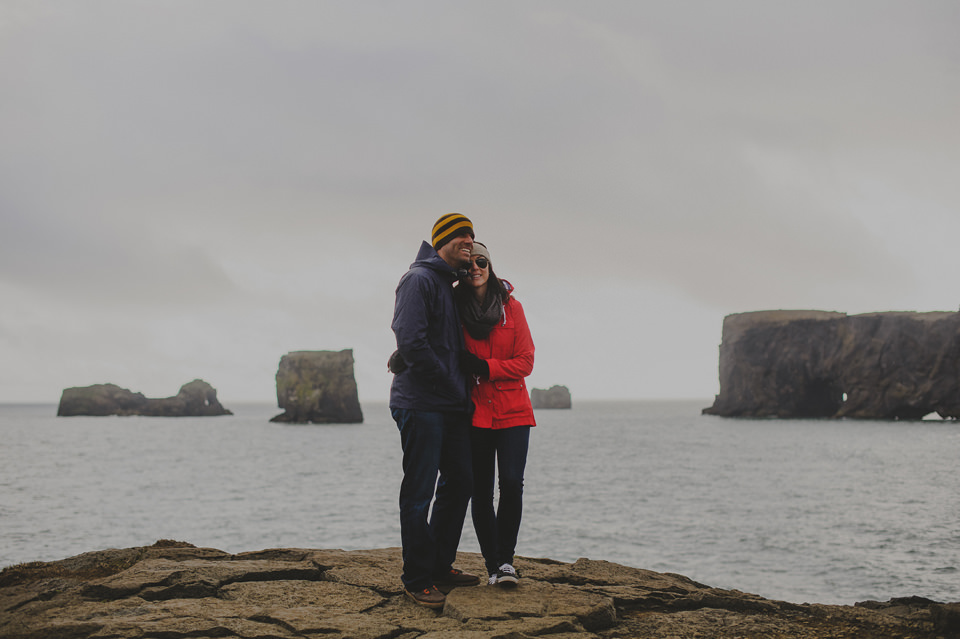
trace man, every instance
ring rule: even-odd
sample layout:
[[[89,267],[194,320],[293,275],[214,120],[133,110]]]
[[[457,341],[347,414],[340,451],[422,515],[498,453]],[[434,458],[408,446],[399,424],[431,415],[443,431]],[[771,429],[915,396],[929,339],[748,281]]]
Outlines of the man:
[[[463,215],[453,213],[442,216],[432,228],[432,245],[423,241],[416,259],[398,283],[392,327],[397,339],[397,349],[405,367],[391,358],[391,369],[395,374],[391,389],[390,409],[401,435],[404,474],[400,492],[401,536],[403,551],[403,583],[406,594],[419,604],[431,608],[443,608],[445,596],[436,586],[466,586],[478,584],[479,578],[452,568],[473,486],[469,447],[470,399],[467,376],[459,367],[459,357],[465,345],[452,293],[458,270],[469,266],[474,234],[472,223]],[[431,514],[430,503],[436,497]]]

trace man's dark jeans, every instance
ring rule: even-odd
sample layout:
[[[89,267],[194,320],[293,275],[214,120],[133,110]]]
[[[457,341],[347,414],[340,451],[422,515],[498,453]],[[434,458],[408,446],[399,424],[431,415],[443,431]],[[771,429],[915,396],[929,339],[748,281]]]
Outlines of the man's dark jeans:
[[[472,505],[472,518],[488,573],[493,575],[504,562],[512,565],[522,516],[523,479],[529,441],[530,426],[520,426],[501,429],[470,427],[474,480],[474,493]],[[494,509],[494,492],[495,462],[499,472],[499,501],[495,513]]]
[[[403,453],[403,478],[400,491],[400,516],[404,566],[402,581],[407,590],[418,591],[433,585],[433,577],[448,572],[455,560],[468,504],[472,494],[472,476],[469,443],[469,417],[467,413],[425,411],[406,409],[392,409],[391,413],[399,429]],[[431,513],[429,508],[435,493],[436,498]]]

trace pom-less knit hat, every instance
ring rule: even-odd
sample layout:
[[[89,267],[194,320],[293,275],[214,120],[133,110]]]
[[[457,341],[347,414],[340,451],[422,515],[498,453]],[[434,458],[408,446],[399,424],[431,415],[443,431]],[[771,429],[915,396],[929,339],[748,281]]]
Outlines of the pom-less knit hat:
[[[479,242],[474,242],[473,246],[471,250],[471,257],[482,256],[486,258],[488,262],[492,263],[491,257],[487,248],[483,243]]]
[[[450,213],[440,217],[433,227],[432,234],[432,244],[435,250],[439,250],[442,246],[465,231],[471,236],[471,238],[475,237],[472,223],[469,219],[458,213]]]

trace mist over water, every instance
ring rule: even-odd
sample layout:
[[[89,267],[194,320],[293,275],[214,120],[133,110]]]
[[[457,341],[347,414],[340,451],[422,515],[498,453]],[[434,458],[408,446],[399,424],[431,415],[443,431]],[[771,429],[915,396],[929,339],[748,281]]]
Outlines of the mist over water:
[[[799,420],[735,420],[699,415],[707,400],[675,402],[576,402],[572,411],[537,411],[538,426],[532,431],[518,555],[572,561],[582,556],[683,575],[707,584],[795,602],[841,603],[915,595],[942,601],[960,601],[960,534],[958,530],[960,479],[954,469],[960,426],[952,422],[870,422]],[[0,405],[0,567],[23,561],[58,559],[95,549],[144,545],[166,537],[233,552],[282,547],[361,549],[400,544],[397,498],[401,476],[399,436],[385,403],[364,403],[364,425],[279,425],[267,421],[281,410],[269,405],[230,405],[236,415],[211,418],[57,417],[54,405]],[[479,551],[468,515],[460,550]]]

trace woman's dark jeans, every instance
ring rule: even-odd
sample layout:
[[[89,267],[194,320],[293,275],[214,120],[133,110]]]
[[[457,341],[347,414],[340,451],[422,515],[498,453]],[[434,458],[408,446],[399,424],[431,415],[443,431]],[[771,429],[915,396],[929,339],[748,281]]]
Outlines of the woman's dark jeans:
[[[530,429],[529,425],[502,429],[470,427],[470,438],[472,451],[474,490],[472,504],[472,516],[477,536],[488,574],[496,573],[499,566],[505,563],[512,565],[521,521],[522,507],[523,478],[528,448]],[[499,502],[495,513],[494,506],[494,488],[495,464],[499,471]]]
[[[393,408],[392,414],[400,433],[403,455],[403,478],[399,496],[403,568],[402,581],[407,590],[415,592],[433,585],[435,577],[447,573],[454,562],[472,489],[471,458],[469,448],[469,417],[467,413],[423,411]],[[431,512],[430,506],[435,494],[436,498]]]

